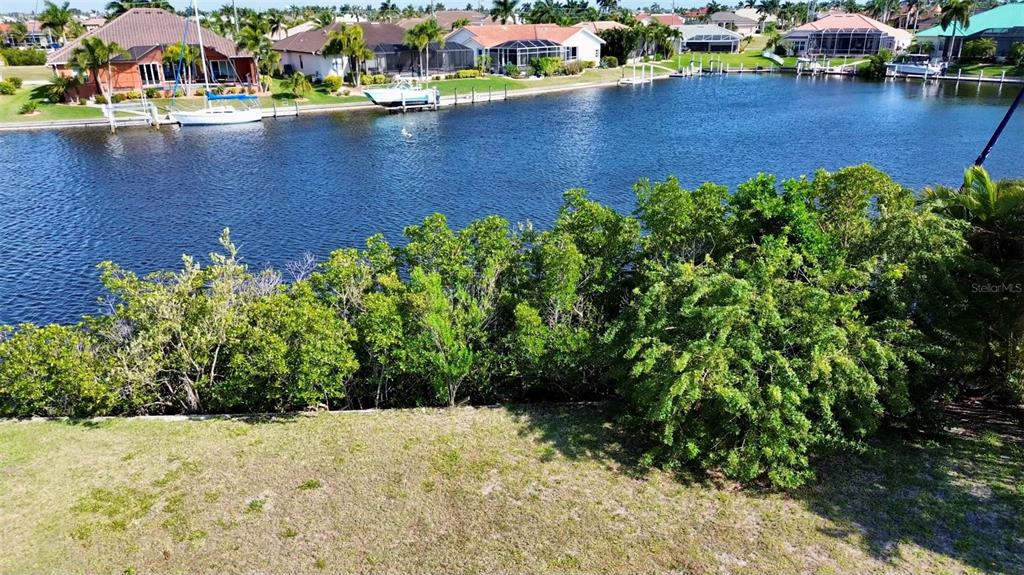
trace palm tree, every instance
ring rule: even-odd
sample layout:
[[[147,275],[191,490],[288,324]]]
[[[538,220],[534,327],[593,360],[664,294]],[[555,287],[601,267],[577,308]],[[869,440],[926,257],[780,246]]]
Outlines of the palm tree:
[[[598,0],[597,4],[600,8],[602,14],[610,14],[615,11],[618,7],[618,0]]]
[[[50,84],[46,86],[46,91],[48,99],[54,103],[67,99],[72,103],[77,103],[79,99],[78,89],[81,85],[81,79],[76,75],[57,75],[52,78]]]
[[[423,56],[424,51],[428,48],[430,42],[430,38],[424,26],[425,22],[413,26],[407,30],[404,39],[404,43],[409,46],[415,47],[420,54],[420,74],[422,77],[424,71]]]
[[[468,18],[459,18],[452,22],[451,30],[456,30],[463,27],[469,26],[471,22]]]
[[[494,0],[493,6],[490,13],[491,18],[498,21],[502,24],[506,24],[507,20],[514,16],[518,0]]]
[[[273,72],[272,68],[264,68],[261,64],[265,66],[272,61],[270,55],[275,53],[272,42],[269,37],[270,29],[269,23],[264,19],[252,19],[240,30],[236,42],[237,46],[252,54],[258,71],[267,74]]]
[[[17,21],[12,24],[8,34],[16,46],[24,43],[28,35],[27,25],[21,21]]]
[[[445,40],[446,32],[439,25],[436,19],[432,18],[420,24],[423,28],[421,32],[428,38],[428,44],[426,52],[426,75],[429,76],[429,43],[433,42],[437,44],[439,49],[443,49],[445,45]]]
[[[313,87],[308,78],[301,72],[297,71],[281,80],[281,86],[292,93],[296,98],[300,98],[312,91]]]
[[[329,11],[325,10],[317,13],[314,19],[314,21],[319,29],[325,29],[331,26],[335,21],[335,15]]]
[[[130,58],[130,52],[115,42],[104,42],[102,38],[94,37],[83,38],[79,45],[71,54],[71,58],[79,68],[88,70],[93,79],[100,94],[109,102],[113,92],[113,61],[118,57]],[[99,77],[99,70],[106,68],[109,93],[104,93],[102,84]]]
[[[969,26],[974,7],[972,0],[947,0],[942,4],[940,25],[943,31],[952,26],[949,43],[948,41],[946,60],[950,60],[952,55],[952,48],[955,38],[958,23],[963,30]]]
[[[399,9],[396,3],[390,0],[385,0],[381,2],[378,14],[379,19],[389,22],[400,13]]]
[[[959,190],[943,187],[924,190],[926,200],[932,201],[937,209],[951,216],[973,222],[982,227],[990,228],[1024,210],[1024,182],[1009,180],[994,182],[987,171],[981,166],[973,165],[965,170],[963,185]]]
[[[201,60],[198,47],[194,45],[186,45],[181,42],[168,45],[163,49],[162,62],[171,66],[175,69],[176,80],[182,82],[185,86],[186,94],[190,91],[189,87],[193,80],[193,73],[196,63]],[[182,68],[179,70],[179,64]]]
[[[287,19],[285,15],[279,11],[275,10],[270,10],[265,14],[265,19],[269,27],[270,34],[276,36],[283,32],[287,38]]]
[[[362,26],[357,25],[342,25],[338,31],[330,33],[322,53],[326,55],[342,55],[349,59],[353,73],[354,85],[358,86],[360,82],[360,73],[362,66],[362,62],[374,57],[374,53],[365,43]]]
[[[527,17],[528,21],[533,24],[544,23],[556,23],[561,19],[563,11],[562,5],[556,0],[537,0],[533,5]]]
[[[55,4],[49,0],[44,1],[44,9],[39,18],[43,28],[51,31],[57,39],[63,43],[65,39],[65,30],[73,20],[72,14],[69,9],[69,2],[65,1],[62,5]]]

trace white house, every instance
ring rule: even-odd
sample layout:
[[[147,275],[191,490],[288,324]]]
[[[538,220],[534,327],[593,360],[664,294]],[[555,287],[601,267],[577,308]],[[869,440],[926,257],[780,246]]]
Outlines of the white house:
[[[490,56],[493,68],[499,70],[509,63],[522,68],[528,67],[531,60],[542,57],[557,57],[565,62],[578,61],[587,61],[599,64],[601,57],[601,47],[605,42],[587,27],[564,27],[551,24],[487,25],[463,27],[446,36],[446,42],[454,42],[472,49],[475,60],[486,54]]]
[[[759,24],[758,20],[745,17],[732,12],[720,11],[710,15],[709,19],[712,24],[735,31],[744,36],[748,36],[757,33],[759,28]]]

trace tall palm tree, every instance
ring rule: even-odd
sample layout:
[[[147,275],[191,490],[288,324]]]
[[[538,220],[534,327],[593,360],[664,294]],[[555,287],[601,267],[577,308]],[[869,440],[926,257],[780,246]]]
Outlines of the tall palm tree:
[[[426,75],[429,76],[429,43],[436,43],[440,49],[444,49],[446,32],[440,27],[436,19],[432,18],[420,24],[423,28],[422,32],[428,39],[428,44],[426,52]]]
[[[332,11],[324,10],[317,13],[314,19],[314,21],[319,29],[325,29],[331,26],[335,21],[335,16]]]
[[[278,10],[270,10],[265,15],[265,19],[269,27],[270,34],[276,36],[283,32],[287,36],[287,25],[288,21],[286,16]]]
[[[958,24],[963,32],[970,25],[970,18],[974,9],[974,4],[972,0],[946,0],[942,5],[940,24],[943,31],[952,26],[947,49],[946,61],[952,58],[952,48],[956,34]]]
[[[296,98],[300,98],[312,91],[313,87],[308,78],[301,72],[296,71],[291,75],[281,80],[281,86],[292,93]]]
[[[237,46],[247,51],[253,55],[255,65],[259,73],[269,74],[274,70],[266,65],[273,62],[270,55],[274,53],[272,42],[269,37],[270,31],[270,25],[265,19],[250,19],[246,25],[240,29],[236,42]]]
[[[493,6],[490,12],[491,19],[498,21],[502,24],[506,24],[507,20],[514,17],[518,0],[494,0]]]
[[[430,38],[424,26],[425,21],[412,27],[405,32],[404,43],[409,46],[416,48],[420,55],[420,76],[424,74],[423,54],[429,46]]]
[[[11,26],[10,30],[8,31],[8,35],[16,46],[24,43],[28,36],[28,32],[27,25],[21,21],[16,21]]]
[[[618,0],[598,0],[597,4],[599,6],[601,13],[606,15],[611,13],[618,9]]]
[[[533,4],[527,17],[528,21],[533,24],[544,23],[556,23],[561,19],[563,11],[562,5],[556,0],[539,0]]]
[[[451,30],[456,30],[463,27],[469,26],[471,22],[468,18],[458,18],[452,22]]]
[[[378,14],[379,19],[389,22],[396,17],[400,12],[396,3],[391,0],[385,0],[381,2]]]
[[[363,62],[374,57],[374,53],[365,43],[363,29],[360,25],[342,25],[338,31],[329,33],[323,52],[326,55],[342,55],[349,59],[353,75],[354,85],[358,86],[360,82],[360,74]]]
[[[107,43],[101,38],[95,36],[82,39],[79,46],[75,48],[71,55],[71,59],[76,63],[79,68],[88,70],[93,79],[100,94],[109,102],[113,93],[113,61],[119,57],[130,58],[130,54],[127,49],[114,42]],[[99,71],[105,68],[107,72],[108,92],[104,93],[102,83],[99,77]]]
[[[44,9],[39,18],[43,29],[50,30],[57,39],[62,43],[65,41],[65,31],[68,26],[73,20],[71,12],[69,9],[69,2],[65,1],[62,5],[46,0],[44,3]]]
[[[181,42],[177,43],[168,45],[163,49],[162,60],[164,64],[168,64],[175,70],[176,80],[184,84],[187,94],[190,89],[189,87],[193,80],[193,71],[196,63],[201,60],[197,45],[188,45]],[[179,71],[179,64],[181,68]]]

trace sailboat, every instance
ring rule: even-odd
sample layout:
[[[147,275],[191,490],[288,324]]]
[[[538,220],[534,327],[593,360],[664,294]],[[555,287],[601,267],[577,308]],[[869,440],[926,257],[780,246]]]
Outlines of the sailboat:
[[[169,113],[169,119],[182,125],[225,125],[246,123],[260,121],[263,115],[256,96],[245,94],[236,94],[222,95],[212,94],[206,89],[204,107],[198,110],[174,110]],[[192,8],[197,30],[199,50],[206,83],[209,73],[202,37],[202,26],[200,20],[200,16],[195,0],[192,0]],[[236,101],[246,104],[244,108],[238,108],[228,103],[215,104],[214,102],[227,102]],[[187,39],[187,23],[185,29],[185,39]]]

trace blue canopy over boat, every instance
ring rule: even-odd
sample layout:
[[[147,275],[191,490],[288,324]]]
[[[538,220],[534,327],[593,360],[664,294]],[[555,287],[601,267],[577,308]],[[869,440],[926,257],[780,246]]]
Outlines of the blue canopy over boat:
[[[207,98],[210,100],[258,100],[258,97],[254,95],[244,94],[226,94],[220,95],[207,93]]]

